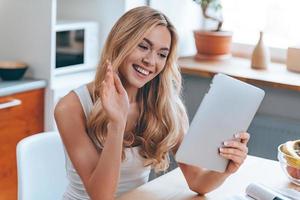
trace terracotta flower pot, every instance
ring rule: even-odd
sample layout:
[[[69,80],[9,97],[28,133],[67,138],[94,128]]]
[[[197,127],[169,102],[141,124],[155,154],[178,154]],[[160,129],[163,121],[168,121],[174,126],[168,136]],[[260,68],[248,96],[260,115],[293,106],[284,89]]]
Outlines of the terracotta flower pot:
[[[231,56],[230,49],[231,51],[232,32],[226,31],[212,32],[214,31],[194,31],[194,35],[197,51],[197,55],[194,57],[198,60],[202,60],[206,59],[215,60],[223,59],[227,58]]]

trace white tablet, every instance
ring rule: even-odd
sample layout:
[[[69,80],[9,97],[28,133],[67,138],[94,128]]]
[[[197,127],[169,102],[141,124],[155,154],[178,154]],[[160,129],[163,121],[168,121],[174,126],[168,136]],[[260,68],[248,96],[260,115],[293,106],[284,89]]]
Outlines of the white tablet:
[[[212,170],[221,172],[225,172],[228,162],[229,161],[219,155],[219,147],[221,147],[225,141],[233,138],[234,134],[247,130],[265,94],[263,90],[254,86],[238,80],[223,74],[216,74],[212,80],[209,91],[204,97],[191,123],[190,127],[181,144],[174,158],[179,162]]]

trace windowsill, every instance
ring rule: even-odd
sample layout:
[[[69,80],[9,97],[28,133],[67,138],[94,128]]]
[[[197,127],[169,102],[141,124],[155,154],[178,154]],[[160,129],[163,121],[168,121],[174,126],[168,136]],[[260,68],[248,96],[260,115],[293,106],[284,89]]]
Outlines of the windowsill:
[[[231,46],[231,52],[233,56],[238,57],[246,58],[250,59],[251,57],[256,44],[248,44],[233,42]],[[269,49],[271,57],[272,62],[280,63],[285,64],[287,57],[287,49],[285,48],[281,48],[269,47],[265,46]]]
[[[180,67],[183,74],[198,75],[204,77],[213,77],[217,73],[223,73],[234,77],[243,81],[255,84],[277,88],[300,91],[300,73],[288,71],[285,64],[271,63],[267,70],[256,70],[251,68],[250,65],[251,65],[250,60],[245,58],[233,57],[230,59],[222,61],[198,61],[194,60],[194,57],[182,57],[178,59],[178,63]]]

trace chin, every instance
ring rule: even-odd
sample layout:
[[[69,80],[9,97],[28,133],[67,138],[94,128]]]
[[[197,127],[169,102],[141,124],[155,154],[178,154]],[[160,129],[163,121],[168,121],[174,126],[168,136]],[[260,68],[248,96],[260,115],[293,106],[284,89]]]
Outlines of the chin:
[[[136,79],[134,79],[130,81],[130,85],[134,87],[139,89],[143,87],[148,83],[150,83],[148,82],[152,80],[145,81],[141,81]]]

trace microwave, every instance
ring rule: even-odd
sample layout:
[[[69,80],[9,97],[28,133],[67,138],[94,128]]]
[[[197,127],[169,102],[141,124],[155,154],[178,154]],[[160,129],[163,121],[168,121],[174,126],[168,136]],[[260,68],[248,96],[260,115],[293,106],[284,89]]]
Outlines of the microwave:
[[[55,48],[55,74],[62,74],[69,73],[91,69],[96,68],[99,58],[99,39],[98,23],[90,21],[85,22],[65,21],[59,21],[55,27],[55,39],[56,43]]]

